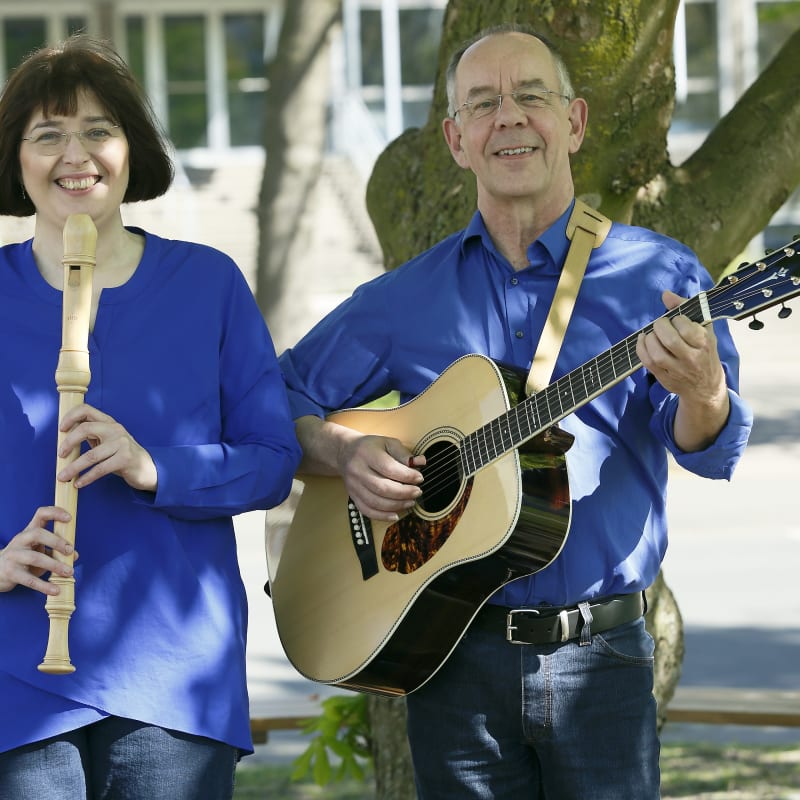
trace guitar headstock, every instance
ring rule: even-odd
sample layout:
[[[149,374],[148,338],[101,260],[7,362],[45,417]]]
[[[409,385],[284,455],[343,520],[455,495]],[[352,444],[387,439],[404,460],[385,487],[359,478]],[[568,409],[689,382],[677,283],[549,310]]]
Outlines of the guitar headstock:
[[[728,318],[739,319],[753,315],[758,311],[786,301],[800,294],[800,237],[784,246],[769,253],[761,260],[743,265],[723,278],[707,295],[709,309],[712,319]],[[752,327],[762,327],[756,320]],[[787,308],[785,312],[782,316],[787,316],[791,311]]]

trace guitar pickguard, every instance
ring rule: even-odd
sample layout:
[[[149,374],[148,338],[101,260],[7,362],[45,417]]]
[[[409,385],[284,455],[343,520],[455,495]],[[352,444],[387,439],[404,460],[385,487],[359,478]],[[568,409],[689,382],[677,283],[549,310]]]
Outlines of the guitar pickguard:
[[[388,570],[404,574],[408,574],[420,568],[432,558],[446,542],[462,517],[471,493],[473,479],[469,479],[457,504],[449,513],[438,519],[426,520],[414,513],[410,513],[389,527],[386,531],[381,550],[382,564]]]

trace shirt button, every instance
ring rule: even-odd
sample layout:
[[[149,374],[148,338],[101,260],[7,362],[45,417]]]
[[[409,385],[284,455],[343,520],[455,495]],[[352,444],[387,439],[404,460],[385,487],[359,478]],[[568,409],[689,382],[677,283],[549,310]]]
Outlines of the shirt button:
[[[514,286],[515,286],[519,283],[519,279],[516,277],[512,277],[510,280],[511,285]]]
[[[515,333],[516,338],[520,339],[524,338],[524,332],[520,330],[517,330]]]

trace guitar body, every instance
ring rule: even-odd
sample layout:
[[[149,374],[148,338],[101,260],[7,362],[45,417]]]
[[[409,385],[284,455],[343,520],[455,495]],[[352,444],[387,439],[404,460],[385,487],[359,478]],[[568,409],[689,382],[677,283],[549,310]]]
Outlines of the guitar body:
[[[279,635],[288,658],[300,673],[315,681],[387,695],[404,695],[420,687],[441,667],[482,605],[501,585],[545,568],[561,550],[568,532],[570,507],[565,455],[573,437],[554,427],[467,477],[457,457],[457,444],[487,421],[504,413],[524,392],[524,379],[480,355],[469,355],[457,360],[427,389],[411,401],[394,409],[355,409],[334,413],[329,419],[359,431],[398,438],[417,454],[426,454],[422,497],[413,511],[392,525],[363,518],[350,502],[343,481],[334,477],[302,476],[303,490],[288,530],[267,526],[267,555],[270,584]]]

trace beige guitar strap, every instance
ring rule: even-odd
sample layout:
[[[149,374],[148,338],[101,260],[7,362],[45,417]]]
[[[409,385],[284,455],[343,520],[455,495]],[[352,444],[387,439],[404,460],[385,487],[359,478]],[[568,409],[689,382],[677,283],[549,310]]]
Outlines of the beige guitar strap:
[[[526,393],[530,395],[546,387],[552,374],[560,347],[573,310],[577,294],[585,272],[591,250],[600,246],[604,241],[611,227],[611,221],[576,197],[574,208],[566,229],[566,234],[571,242],[556,290],[526,382]]]

